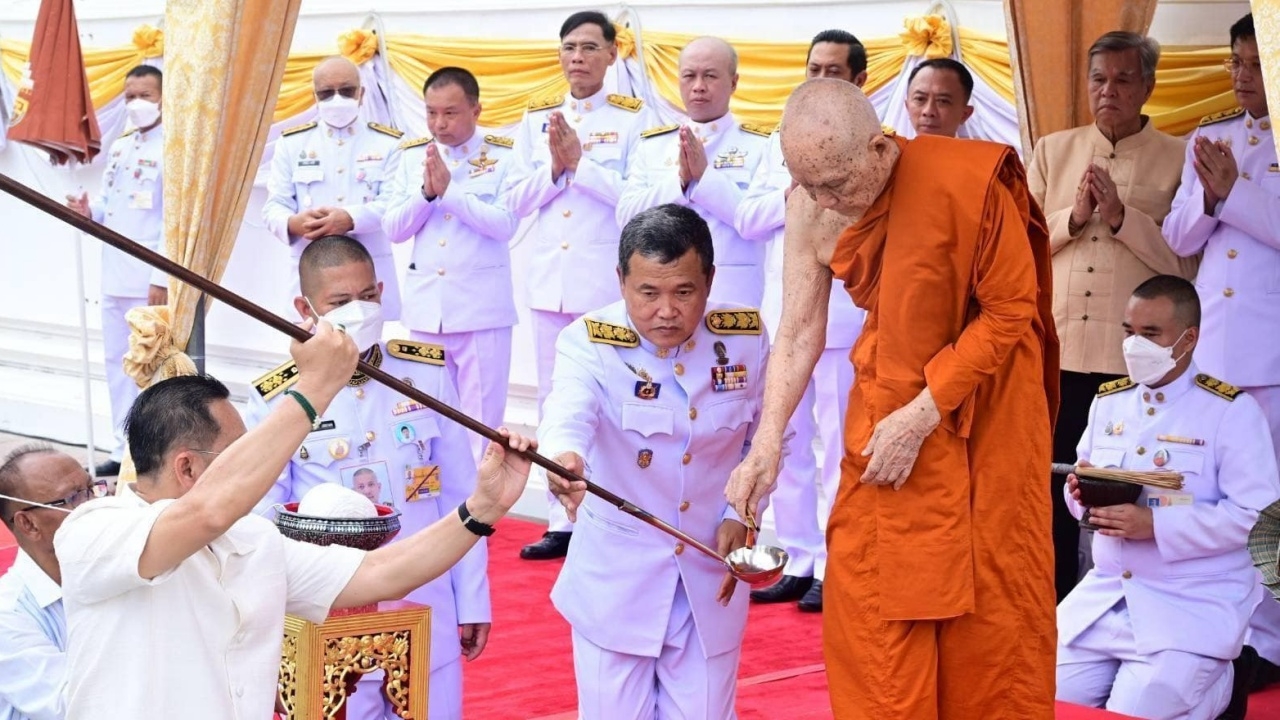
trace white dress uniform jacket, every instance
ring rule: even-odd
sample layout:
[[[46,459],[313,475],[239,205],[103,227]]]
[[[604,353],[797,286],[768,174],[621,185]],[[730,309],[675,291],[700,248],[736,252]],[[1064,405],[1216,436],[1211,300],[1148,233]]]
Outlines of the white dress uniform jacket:
[[[633,142],[648,124],[642,101],[632,97],[601,92],[583,99],[556,97],[531,102],[515,136],[515,166],[504,176],[508,203],[516,218],[534,217],[531,236],[533,245],[527,281],[530,309],[579,315],[620,299],[616,275],[620,227],[614,215],[632,159]],[[564,174],[553,183],[547,129],[551,112],[560,111],[584,147],[576,172]]]
[[[503,179],[512,162],[511,140],[493,135],[482,137],[478,134],[457,147],[438,146],[441,158],[450,169],[451,180],[445,193],[429,203],[421,191],[429,137],[402,143],[398,159],[388,179],[390,204],[381,222],[390,241],[397,243],[414,238],[412,260],[405,278],[402,322],[412,330],[435,333],[467,332],[513,326],[518,321],[513,296],[509,245],[518,223],[499,195]]]
[[[717,529],[723,520],[738,518],[723,496],[725,481],[749,448],[762,405],[767,340],[755,310],[726,310],[724,305],[713,305],[693,336],[681,346],[662,353],[632,328],[624,304],[618,301],[570,325],[560,336],[552,390],[539,431],[540,448],[549,457],[571,450],[584,458],[591,479],[714,548]],[[551,594],[553,604],[572,626],[591,643],[611,651],[646,657],[659,657],[679,582],[684,586],[704,655],[709,658],[738,648],[745,628],[748,592],[740,586],[727,609],[715,601],[725,571],[723,566],[590,494],[580,506],[568,557]],[[646,381],[655,384],[655,397],[643,398]]]
[[[338,207],[350,213],[354,226],[348,234],[362,243],[374,259],[376,276],[385,284],[382,299],[386,320],[398,320],[401,308],[400,292],[390,244],[383,232],[381,222],[388,200],[381,187],[389,178],[402,132],[376,123],[355,123],[345,128],[333,128],[316,121],[283,131],[275,146],[268,186],[268,198],[263,207],[263,218],[269,232],[288,245],[293,259],[292,276],[296,280],[298,259],[308,243],[305,239],[288,233],[288,217],[304,210],[325,206]]]
[[[93,220],[156,252],[164,254],[163,227],[163,168],[164,124],[160,124],[144,133],[135,128],[125,133],[111,144],[99,194],[90,200],[90,209]],[[103,244],[101,293],[110,297],[147,298],[149,285],[168,286],[167,275],[113,247]]]
[[[1280,169],[1269,118],[1252,118],[1241,109],[1206,118],[1187,142],[1187,159],[1172,209],[1162,226],[1172,251],[1185,257],[1204,252],[1195,282],[1202,302],[1201,336],[1196,351],[1196,362],[1211,373],[1244,387],[1280,385],[1280,271]],[[1241,174],[1226,199],[1207,215],[1204,205],[1204,189],[1194,169],[1194,139],[1201,137],[1229,142]]]
[[[310,433],[255,511],[269,516],[273,505],[299,501],[316,485],[332,481],[352,488],[354,470],[368,466],[376,471],[381,484],[380,501],[401,511],[401,539],[456,511],[474,489],[476,468],[464,429],[359,373],[334,399],[321,420],[320,429]],[[457,625],[491,621],[486,544],[482,539],[451,571],[407,595],[406,599],[432,607],[431,669],[435,669],[460,659]],[[437,346],[397,340],[378,345],[365,360],[449,405],[456,405],[456,393],[444,368],[443,352]],[[254,382],[257,392],[251,393],[247,423],[251,428],[262,421],[277,402],[294,402],[282,393],[297,380],[297,368],[291,361]],[[418,481],[425,476],[419,468],[435,473],[434,480]]]
[[[1181,493],[1145,487],[1138,502],[1153,508],[1154,539],[1134,541],[1095,534],[1093,541],[1094,567],[1058,607],[1059,642],[1068,646],[1119,601],[1126,601],[1137,652],[1144,655],[1173,650],[1229,661],[1239,654],[1252,612],[1263,596],[1246,544],[1259,511],[1280,496],[1280,484],[1266,421],[1256,401],[1237,389],[1199,372],[1193,364],[1183,375],[1157,390],[1124,379],[1103,385],[1091,408],[1089,425],[1078,447],[1078,457],[1096,466],[1148,471],[1160,469],[1178,471],[1185,479]],[[1078,518],[1084,509],[1067,494],[1067,505]]]
[[[682,192],[679,174],[679,125],[668,125],[643,132],[636,160],[617,208],[617,220],[620,227],[644,210],[667,202],[693,207],[709,224],[715,246],[716,273],[711,292],[711,300],[759,307],[763,296],[765,244],[762,240],[749,240],[740,235],[735,225],[735,215],[758,165],[766,153],[769,130],[755,125],[740,125],[731,113],[709,123],[688,123],[703,144],[708,159],[704,176]]]

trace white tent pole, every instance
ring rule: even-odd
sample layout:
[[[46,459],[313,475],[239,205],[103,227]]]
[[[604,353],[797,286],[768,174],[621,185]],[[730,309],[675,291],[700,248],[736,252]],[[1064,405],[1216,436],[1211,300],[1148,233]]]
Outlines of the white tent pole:
[[[82,375],[85,407],[87,468],[92,481],[96,481],[95,441],[91,391],[91,363],[89,353],[89,332],[85,307],[87,303],[83,254],[83,235],[77,232],[74,239],[77,276],[78,304],[82,361]],[[72,163],[68,162],[67,166],[70,173]],[[83,195],[83,187],[76,192]]]

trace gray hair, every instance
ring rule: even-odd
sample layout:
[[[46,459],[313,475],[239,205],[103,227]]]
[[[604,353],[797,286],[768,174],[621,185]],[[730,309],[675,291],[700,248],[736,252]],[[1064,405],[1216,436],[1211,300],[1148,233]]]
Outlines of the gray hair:
[[[1090,63],[1094,56],[1101,53],[1120,52],[1131,50],[1137,50],[1140,61],[1142,77],[1145,81],[1154,82],[1157,64],[1160,56],[1160,45],[1154,38],[1124,31],[1111,31],[1098,38],[1089,49],[1088,56]]]

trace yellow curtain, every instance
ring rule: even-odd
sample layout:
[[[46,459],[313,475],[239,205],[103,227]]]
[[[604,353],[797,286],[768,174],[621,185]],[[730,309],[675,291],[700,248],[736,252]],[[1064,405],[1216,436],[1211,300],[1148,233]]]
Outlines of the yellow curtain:
[[[1268,98],[1280,98],[1280,0],[1252,0],[1251,7],[1253,14],[1266,94]],[[1273,128],[1272,133],[1280,132]]]
[[[1223,61],[1231,55],[1227,47],[1203,48],[1181,48],[1171,47],[1163,48],[1154,92],[1144,109],[1158,128],[1171,134],[1182,135],[1194,130],[1204,116],[1236,107],[1229,74],[1223,66]]]
[[[165,237],[168,256],[194,272],[215,282],[220,280],[234,245],[271,124],[270,102],[279,90],[301,0],[223,0],[215,4],[200,0],[169,0],[166,9],[166,26],[172,51],[166,59],[165,105],[184,109],[181,113],[166,112],[165,175]],[[199,290],[170,279],[170,303],[174,344],[185,349],[193,325]]]

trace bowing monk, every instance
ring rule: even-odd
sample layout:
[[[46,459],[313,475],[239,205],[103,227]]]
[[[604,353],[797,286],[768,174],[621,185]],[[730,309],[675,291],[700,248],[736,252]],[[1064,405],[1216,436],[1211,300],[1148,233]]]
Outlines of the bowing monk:
[[[855,303],[869,312],[853,354],[855,377],[848,409],[841,483],[828,525],[829,562],[823,632],[833,710],[839,720],[1050,720],[1053,715],[1056,640],[1050,503],[1043,488],[1057,403],[1057,341],[1052,319],[1049,245],[1043,216],[1028,196],[1023,169],[1012,148],[986,142],[923,136],[910,141],[883,133],[869,100],[852,84],[811,79],[788,100],[782,127],[783,153],[795,183],[806,192],[793,192],[787,206],[783,314],[769,369],[761,424],[749,453],[732,475],[726,494],[740,515],[755,509],[775,481],[784,430],[823,346],[832,276],[842,279]]]

